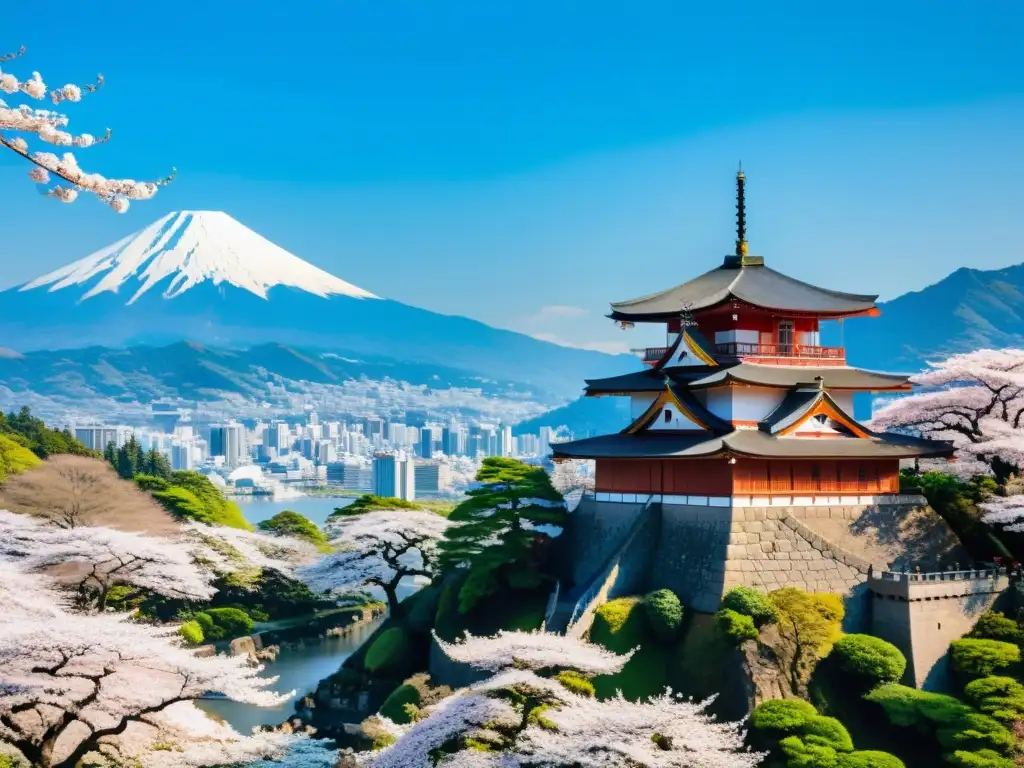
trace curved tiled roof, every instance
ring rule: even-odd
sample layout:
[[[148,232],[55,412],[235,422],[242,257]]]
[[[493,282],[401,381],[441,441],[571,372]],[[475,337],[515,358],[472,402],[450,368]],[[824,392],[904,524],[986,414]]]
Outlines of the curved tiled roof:
[[[702,458],[727,453],[769,458],[844,459],[943,457],[952,455],[952,446],[947,443],[891,433],[875,433],[871,439],[854,438],[780,438],[755,429],[739,429],[725,435],[644,432],[637,434],[619,433],[552,445],[554,458]]]
[[[697,310],[715,306],[729,299],[737,299],[755,306],[774,309],[837,315],[856,314],[875,308],[876,295],[853,294],[821,288],[788,276],[762,265],[735,266],[724,264],[687,282],[667,290],[625,301],[611,304],[613,320],[654,321],[677,318],[684,309]]]
[[[908,381],[911,375],[878,372],[843,366],[775,366],[750,363],[740,363],[729,366],[674,367],[661,370],[647,369],[609,378],[586,380],[586,394],[592,396],[605,394],[659,391],[664,388],[666,376],[687,389],[699,389],[725,385],[731,381],[767,387],[790,388],[801,385],[816,386],[816,378],[822,378],[826,389],[871,391],[904,390],[909,388]]]

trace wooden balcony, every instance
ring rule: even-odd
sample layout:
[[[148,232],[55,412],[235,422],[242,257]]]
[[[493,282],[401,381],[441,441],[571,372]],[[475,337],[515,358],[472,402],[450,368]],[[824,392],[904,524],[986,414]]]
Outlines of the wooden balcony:
[[[716,357],[751,359],[779,364],[800,365],[845,365],[845,348],[804,345],[788,345],[735,342],[716,344]],[[640,356],[645,364],[652,365],[659,361],[668,351],[669,347],[649,347],[630,350],[634,354]]]
[[[845,364],[845,348],[794,344],[789,345],[736,342],[716,344],[717,355],[724,357],[749,358],[765,359],[780,363],[796,363],[805,361],[820,364]]]

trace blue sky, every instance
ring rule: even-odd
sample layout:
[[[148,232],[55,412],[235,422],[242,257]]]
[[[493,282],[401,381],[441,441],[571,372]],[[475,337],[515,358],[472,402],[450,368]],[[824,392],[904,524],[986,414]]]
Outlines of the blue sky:
[[[454,2],[449,0],[171,3],[155,1],[117,7],[61,2],[49,6],[65,35],[44,24],[5,24],[0,49],[30,48],[12,72],[40,70],[51,86],[105,74],[107,88],[68,110],[76,132],[115,129],[113,142],[78,154],[83,166],[106,174],[150,179],[178,166],[176,183],[120,217],[87,198],[69,206],[38,197],[19,158],[0,155],[0,204],[4,213],[0,283],[16,284],[103,246],[174,209],[221,209],[300,256],[380,295],[577,345],[614,349],[645,344],[643,330],[624,334],[602,317],[609,303],[674,285],[717,264],[733,240],[733,175],[739,158],[747,169],[750,249],[784,272],[831,287],[892,296],[927,285],[962,265],[990,269],[1024,261],[1019,223],[1024,205],[1024,49],[1018,41],[1024,10],[1020,2],[863,2],[832,11],[817,2],[699,4],[686,2]]]

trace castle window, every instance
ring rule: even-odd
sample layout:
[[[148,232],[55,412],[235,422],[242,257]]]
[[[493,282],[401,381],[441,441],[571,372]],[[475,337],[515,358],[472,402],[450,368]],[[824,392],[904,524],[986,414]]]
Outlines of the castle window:
[[[824,426],[828,420],[828,416],[824,414],[819,414],[814,417],[815,421],[820,425]]]
[[[670,409],[666,408],[664,411],[664,419],[665,423],[671,423],[672,419],[672,413]]]

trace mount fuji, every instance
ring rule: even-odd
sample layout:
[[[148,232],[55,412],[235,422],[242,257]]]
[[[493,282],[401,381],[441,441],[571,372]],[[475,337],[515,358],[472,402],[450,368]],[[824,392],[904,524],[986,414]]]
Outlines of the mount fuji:
[[[539,402],[559,403],[579,394],[584,379],[635,369],[635,358],[563,347],[465,318],[439,314],[377,296],[318,268],[274,244],[222,212],[185,211],[168,214],[146,228],[88,256],[0,294],[0,347],[20,353],[89,347],[122,348],[169,345],[184,341],[235,350],[275,344],[320,350],[375,365],[388,364],[401,381],[402,365],[433,366],[487,380],[513,383],[526,390]]]

